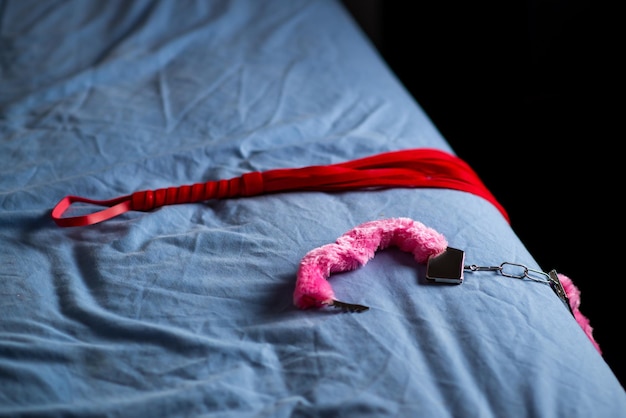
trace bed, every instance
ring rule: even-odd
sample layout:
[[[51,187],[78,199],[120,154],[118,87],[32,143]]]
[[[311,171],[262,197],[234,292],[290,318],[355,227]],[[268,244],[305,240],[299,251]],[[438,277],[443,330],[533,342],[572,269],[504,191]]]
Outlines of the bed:
[[[513,231],[505,210],[472,173],[393,74],[341,2],[331,0],[205,1],[7,1],[0,8],[0,235],[0,416],[130,416],[223,416],[626,417],[626,394],[593,340],[592,327],[575,305],[575,283],[561,283],[571,302],[563,303],[545,273]],[[406,183],[382,180],[387,170],[367,172],[370,183],[332,187],[306,182],[323,174],[327,180],[361,159],[411,156],[419,170],[424,152],[448,162],[461,171],[442,183]],[[319,254],[365,230],[374,240],[369,253],[340,267]],[[444,247],[462,249],[461,281],[438,283],[429,272]],[[412,254],[399,230],[426,232],[440,239],[427,257]],[[327,293],[317,300],[316,288],[301,288],[304,264],[327,262],[316,281]],[[282,186],[263,190],[271,174]],[[528,274],[505,273],[502,262]]]

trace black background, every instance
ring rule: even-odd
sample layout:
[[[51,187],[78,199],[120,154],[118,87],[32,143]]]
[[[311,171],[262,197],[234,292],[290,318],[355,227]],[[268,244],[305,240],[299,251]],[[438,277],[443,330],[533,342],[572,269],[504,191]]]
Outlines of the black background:
[[[626,254],[622,252],[621,185],[622,153],[619,145],[623,132],[615,128],[619,103],[616,70],[623,47],[618,47],[616,26],[612,21],[616,13],[593,1],[459,2],[449,1],[417,2],[345,0],[346,5],[393,71],[429,116],[459,156],[470,164],[509,213],[512,227],[545,272],[554,269],[568,276],[581,291],[581,312],[588,317],[606,361],[625,388],[626,374],[623,315],[625,303],[623,287]]]

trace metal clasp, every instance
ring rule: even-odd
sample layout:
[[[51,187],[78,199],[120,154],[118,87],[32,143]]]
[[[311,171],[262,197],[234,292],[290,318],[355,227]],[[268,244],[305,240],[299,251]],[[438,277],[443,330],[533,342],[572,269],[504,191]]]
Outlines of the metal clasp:
[[[508,262],[504,262],[499,266],[479,266],[475,264],[463,266],[465,270],[476,271],[494,271],[499,272],[502,276],[511,278],[522,279],[527,278],[534,281],[548,284],[551,282],[549,274],[539,270],[529,268],[522,264]]]
[[[548,284],[555,293],[568,309],[571,314],[575,316],[568,297],[567,293],[559,279],[557,272],[553,270],[548,273],[538,270],[529,268],[522,264],[508,262],[504,262],[499,266],[478,266],[474,264],[464,266],[464,270],[468,270],[473,272],[478,271],[494,271],[499,272],[502,276],[511,278],[522,279],[526,278],[533,281]]]

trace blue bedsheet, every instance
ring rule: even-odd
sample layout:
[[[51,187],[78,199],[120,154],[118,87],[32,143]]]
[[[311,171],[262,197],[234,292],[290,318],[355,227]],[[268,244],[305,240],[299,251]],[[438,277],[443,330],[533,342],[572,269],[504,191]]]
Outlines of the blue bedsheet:
[[[361,222],[394,217],[411,217],[444,234],[452,246],[466,250],[467,262],[490,266],[509,261],[540,269],[499,211],[487,201],[470,193],[445,189],[409,189],[363,190],[336,193],[294,192],[167,206],[148,212],[130,212],[94,226],[59,228],[50,217],[51,208],[66,194],[105,200],[137,191],[236,177],[251,171],[336,163],[393,150],[426,147],[454,152],[398,81],[340,3],[331,0],[209,1],[49,1],[7,0],[0,7],[0,416],[223,416],[600,417],[626,417],[626,395],[614,375],[573,318],[546,284],[503,277],[493,272],[468,272],[462,286],[428,285],[424,266],[396,248],[381,251],[364,267],[329,278],[339,298],[371,306],[369,311],[351,315],[331,309],[298,310],[292,301],[298,263],[308,251],[331,242]]]

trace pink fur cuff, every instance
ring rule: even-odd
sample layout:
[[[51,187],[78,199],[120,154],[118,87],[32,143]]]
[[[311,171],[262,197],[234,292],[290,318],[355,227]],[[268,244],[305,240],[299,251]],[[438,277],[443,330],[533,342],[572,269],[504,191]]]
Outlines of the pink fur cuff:
[[[296,306],[303,309],[333,304],[335,297],[333,290],[327,279],[332,273],[352,270],[368,262],[374,255],[377,250],[381,250],[391,246],[397,246],[402,250],[413,254],[415,259],[419,263],[425,263],[432,255],[437,255],[445,250],[448,244],[446,238],[435,230],[409,218],[393,218],[363,223],[339,237],[335,243],[325,245],[315,249],[306,254],[302,260],[299,267],[294,295],[294,302]]]

